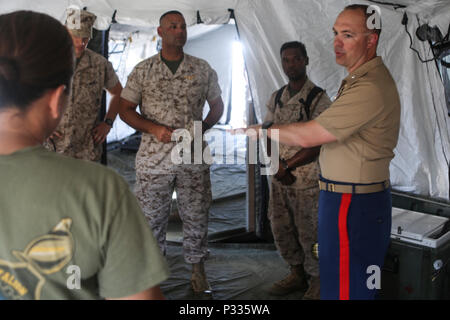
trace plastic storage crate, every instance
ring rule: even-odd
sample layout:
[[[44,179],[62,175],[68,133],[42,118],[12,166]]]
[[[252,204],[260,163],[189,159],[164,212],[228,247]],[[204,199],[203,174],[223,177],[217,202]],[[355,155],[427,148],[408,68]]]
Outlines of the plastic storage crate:
[[[450,259],[450,237],[449,218],[402,209],[393,208],[392,219],[391,242],[382,272],[381,287],[378,293],[378,299],[450,299],[449,263]]]

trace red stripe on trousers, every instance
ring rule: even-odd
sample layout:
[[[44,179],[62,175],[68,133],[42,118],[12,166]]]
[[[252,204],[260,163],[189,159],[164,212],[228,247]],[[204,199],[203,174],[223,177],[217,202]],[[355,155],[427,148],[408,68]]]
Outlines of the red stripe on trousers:
[[[343,194],[341,200],[338,222],[339,234],[340,261],[339,282],[340,280],[339,286],[340,290],[339,295],[339,300],[349,300],[349,293],[350,271],[349,242],[348,237],[347,222],[348,210],[351,202],[352,194]]]

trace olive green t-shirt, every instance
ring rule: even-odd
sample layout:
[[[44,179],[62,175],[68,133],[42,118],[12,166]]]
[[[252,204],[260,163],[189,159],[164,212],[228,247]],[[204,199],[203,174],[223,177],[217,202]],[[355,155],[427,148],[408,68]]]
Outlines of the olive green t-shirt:
[[[98,164],[71,158],[46,150],[40,146],[23,149],[10,155],[0,155],[0,217],[0,299],[90,299],[126,297],[157,285],[168,277],[167,265],[134,196],[125,181],[113,171]]]
[[[173,74],[175,74],[178,68],[183,60],[184,56],[182,59],[174,61],[168,60],[162,57],[162,54],[161,56],[161,60],[163,61]]]
[[[322,176],[327,179],[341,182],[362,183],[370,183],[381,182],[389,179],[389,164],[394,155],[393,151],[396,146],[399,134],[400,116],[400,99],[394,80],[380,57],[376,57],[362,65],[350,74],[343,80],[336,99],[327,110],[322,113],[314,120],[336,137],[338,141],[322,145],[319,159]]]

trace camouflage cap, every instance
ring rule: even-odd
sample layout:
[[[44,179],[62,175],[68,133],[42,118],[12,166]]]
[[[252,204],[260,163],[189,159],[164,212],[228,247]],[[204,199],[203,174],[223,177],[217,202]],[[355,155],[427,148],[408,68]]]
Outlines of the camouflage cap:
[[[92,38],[92,28],[95,21],[97,17],[92,13],[87,11],[74,8],[68,8],[67,11],[66,27],[67,27],[73,36],[83,38]]]

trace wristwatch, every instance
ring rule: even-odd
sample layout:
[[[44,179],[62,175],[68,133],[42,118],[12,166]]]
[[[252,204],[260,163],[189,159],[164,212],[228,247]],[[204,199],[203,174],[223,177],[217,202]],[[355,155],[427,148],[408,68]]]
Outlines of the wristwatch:
[[[108,125],[112,127],[114,122],[115,121],[109,118],[105,118],[104,122]]]
[[[261,127],[261,129],[268,129],[273,125],[273,121],[267,121],[263,123]]]

